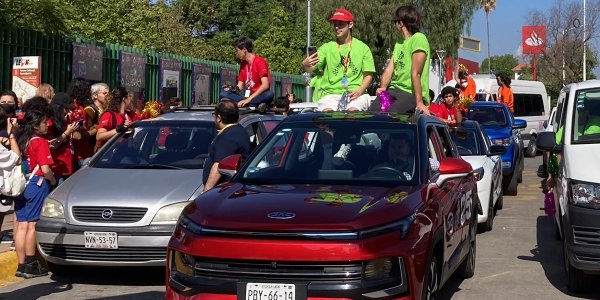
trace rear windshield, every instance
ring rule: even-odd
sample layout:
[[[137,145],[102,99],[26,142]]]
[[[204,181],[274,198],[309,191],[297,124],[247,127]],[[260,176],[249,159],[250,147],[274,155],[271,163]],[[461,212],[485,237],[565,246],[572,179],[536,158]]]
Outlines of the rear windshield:
[[[505,112],[501,107],[488,106],[479,106],[475,107],[471,106],[468,112],[468,118],[472,120],[477,121],[482,125],[487,126],[506,126],[506,120],[507,118]]]
[[[132,130],[119,136],[115,141],[101,150],[99,158],[95,159],[90,166],[98,168],[129,169],[199,169],[203,167],[204,161],[208,154],[208,148],[215,134],[215,127],[214,122],[193,122],[181,123],[177,122],[141,124]]]
[[[576,107],[574,116],[572,137],[575,144],[580,143],[600,143],[600,88],[595,89],[581,90],[576,92],[576,102],[575,103]]]
[[[475,130],[456,129],[451,131],[451,136],[456,145],[459,152],[461,156],[480,155],[484,155],[481,150],[476,134]]]

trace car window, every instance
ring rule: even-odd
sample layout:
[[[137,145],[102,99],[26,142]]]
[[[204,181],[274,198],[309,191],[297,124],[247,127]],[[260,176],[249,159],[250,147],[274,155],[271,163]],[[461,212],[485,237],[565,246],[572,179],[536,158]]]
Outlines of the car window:
[[[382,185],[404,183],[411,183],[415,180],[417,172],[418,149],[414,125],[404,125],[379,122],[351,122],[334,120],[324,124],[316,124],[311,122],[291,123],[277,128],[275,132],[266,139],[250,159],[245,169],[241,170],[235,180],[242,180],[281,183],[299,183],[332,182],[342,184]]]
[[[575,99],[575,104],[576,106],[574,112],[572,138],[573,143],[600,143],[600,88],[581,90],[576,92]]]
[[[509,118],[506,114],[504,109],[500,107],[494,106],[479,106],[475,107],[471,106],[468,112],[468,118],[478,122],[482,125],[487,126],[506,126],[506,120]]]
[[[541,94],[514,94],[514,114],[516,117],[533,116],[544,116],[544,105],[543,98]]]
[[[440,138],[440,144],[443,155],[443,157],[447,157],[451,158],[453,157],[457,157],[457,156],[454,149],[452,141],[447,127],[443,126],[435,126],[436,130],[437,133]]]
[[[214,137],[216,130],[213,122],[189,122],[185,125],[174,122],[170,122],[164,125],[142,124],[134,128],[134,130],[121,135],[98,154],[101,156],[91,164],[91,167],[121,169],[175,169],[179,168],[192,169],[199,169],[203,167],[204,160],[207,156],[209,147]]]
[[[480,149],[482,148],[477,139],[476,131],[472,130],[460,129],[453,129],[451,132],[452,139],[456,145],[458,151],[461,156],[479,155],[483,155]]]

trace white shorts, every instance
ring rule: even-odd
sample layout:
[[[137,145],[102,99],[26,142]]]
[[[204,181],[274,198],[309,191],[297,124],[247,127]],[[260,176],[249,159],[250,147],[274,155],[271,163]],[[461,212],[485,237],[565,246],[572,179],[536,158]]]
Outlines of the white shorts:
[[[318,111],[328,110],[327,109],[336,111],[338,107],[339,100],[341,99],[342,95],[327,95],[323,97],[318,101]],[[349,102],[347,106],[347,109],[353,108],[360,111],[365,111],[369,109],[370,101],[370,97],[368,94],[364,94]]]

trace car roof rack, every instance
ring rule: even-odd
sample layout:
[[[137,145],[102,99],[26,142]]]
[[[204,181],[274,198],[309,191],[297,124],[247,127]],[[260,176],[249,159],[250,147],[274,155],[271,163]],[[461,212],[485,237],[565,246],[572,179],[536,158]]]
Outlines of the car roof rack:
[[[176,107],[170,110],[170,111],[174,112],[197,111],[214,111],[215,107],[215,105],[193,105],[195,106],[181,107]],[[272,113],[274,112],[267,109],[267,110],[263,112],[260,111],[254,107],[241,107],[243,108],[239,108],[239,114],[242,115],[252,113],[263,114]]]

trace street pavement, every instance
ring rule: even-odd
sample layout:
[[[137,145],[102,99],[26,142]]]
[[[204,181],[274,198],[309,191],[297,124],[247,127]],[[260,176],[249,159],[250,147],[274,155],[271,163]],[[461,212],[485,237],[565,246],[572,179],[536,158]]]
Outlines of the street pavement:
[[[483,299],[487,300],[502,299],[526,299],[530,300],[543,299],[600,299],[600,286],[585,294],[572,295],[567,291],[562,256],[561,242],[555,239],[552,220],[544,215],[540,180],[535,173],[542,159],[538,157],[525,159],[524,182],[518,186],[518,197],[504,196],[504,209],[498,212],[493,230],[477,235],[477,248],[476,269],[474,278],[464,280],[452,278],[444,287],[441,299]],[[120,268],[114,269],[78,268],[69,276],[49,276],[16,282],[4,286],[0,285],[0,299],[16,299],[20,300],[39,299],[104,299],[108,300],[141,299],[164,299],[164,268]]]

